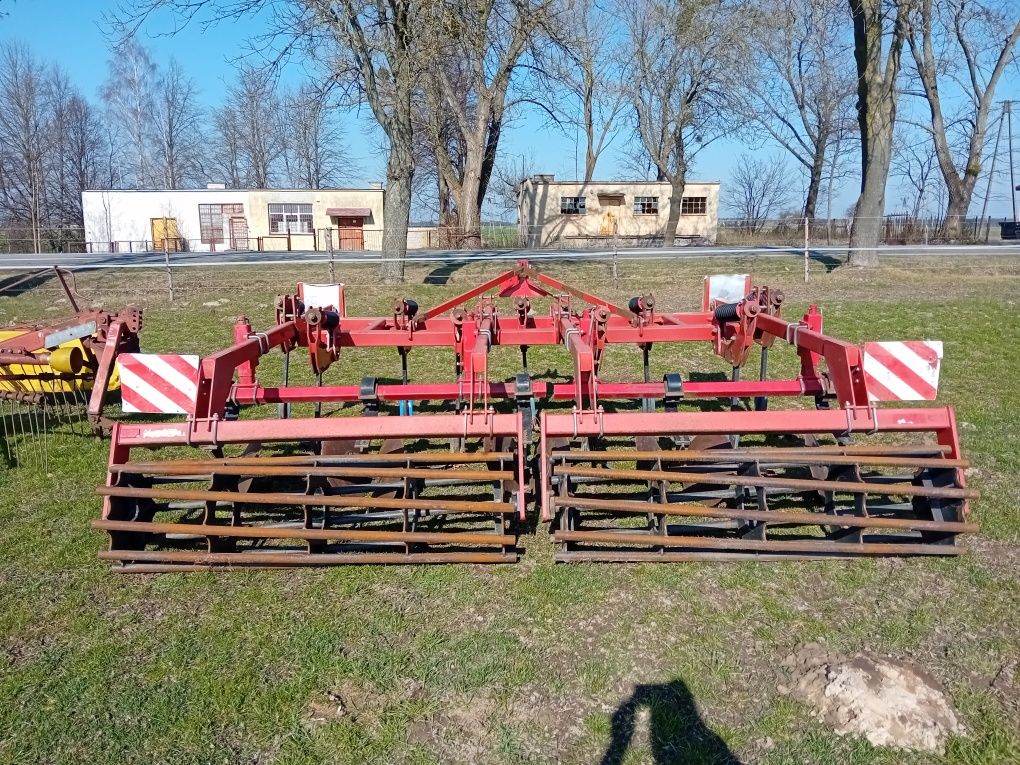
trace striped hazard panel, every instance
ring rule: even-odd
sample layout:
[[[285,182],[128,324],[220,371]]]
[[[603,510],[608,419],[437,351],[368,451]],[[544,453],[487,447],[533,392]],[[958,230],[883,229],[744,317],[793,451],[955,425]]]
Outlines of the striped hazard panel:
[[[151,354],[128,353],[119,355],[118,362],[122,387],[122,408],[123,412],[144,413],[191,414],[194,410],[197,391],[199,356],[193,355]]]
[[[939,341],[873,342],[864,344],[863,367],[870,401],[907,401],[934,400],[937,394],[941,359],[943,355],[943,343]]]

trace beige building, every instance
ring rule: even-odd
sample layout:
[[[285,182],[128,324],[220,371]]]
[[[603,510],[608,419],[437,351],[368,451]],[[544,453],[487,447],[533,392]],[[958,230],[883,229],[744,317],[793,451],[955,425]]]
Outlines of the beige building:
[[[268,189],[230,190],[219,184],[210,184],[207,188],[195,190],[91,190],[83,192],[82,199],[86,241],[91,251],[131,252],[163,249],[197,251],[256,250],[269,251],[308,250],[380,250],[382,240],[384,192],[381,184],[365,189],[272,190]]]
[[[536,175],[525,180],[518,189],[518,209],[522,240],[525,246],[543,246],[554,244],[583,246],[610,241],[636,243],[661,241],[668,219],[671,185],[667,182],[625,181],[556,181],[552,175]],[[715,243],[718,223],[719,181],[690,181],[685,187],[677,235],[692,242]]]

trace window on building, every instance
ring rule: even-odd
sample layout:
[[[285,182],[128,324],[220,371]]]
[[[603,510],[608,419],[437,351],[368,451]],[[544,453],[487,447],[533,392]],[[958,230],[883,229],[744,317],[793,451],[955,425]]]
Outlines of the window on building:
[[[634,204],[633,211],[635,215],[657,215],[659,211],[659,197],[641,197],[639,196],[634,198]]]
[[[202,243],[211,244],[223,243],[225,239],[225,219],[231,216],[244,216],[243,204],[199,204],[200,236]]]
[[[312,204],[278,203],[268,205],[270,233],[313,233]]]
[[[707,214],[707,197],[686,197],[682,197],[681,210],[681,215],[703,215]]]
[[[560,212],[564,215],[582,215],[586,213],[586,204],[585,197],[581,196],[575,197],[570,197],[564,196],[560,198]]]

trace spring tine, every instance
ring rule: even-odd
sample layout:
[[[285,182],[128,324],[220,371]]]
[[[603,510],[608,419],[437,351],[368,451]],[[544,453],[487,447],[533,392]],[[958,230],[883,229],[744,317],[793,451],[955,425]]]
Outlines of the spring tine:
[[[42,400],[41,419],[41,425],[42,429],[41,436],[42,441],[43,469],[44,473],[48,474],[49,440],[49,430],[47,426],[47,397]]]
[[[15,464],[19,466],[21,462],[20,453],[20,448],[18,443],[22,428],[21,419],[21,404],[15,400],[12,400],[12,426],[13,434],[11,442],[14,448],[15,458]]]
[[[2,426],[3,432],[5,456],[5,461],[10,464],[12,455],[11,450],[10,436],[7,423],[8,417],[6,403],[5,399],[0,398],[0,426]]]
[[[32,467],[38,469],[41,455],[39,432],[39,404],[29,404],[30,416],[30,420],[31,438],[29,455],[32,461]]]
[[[84,395],[78,386],[74,385],[72,388],[75,399],[75,404],[72,415],[72,420],[73,424],[72,428],[76,434],[83,435],[87,435],[87,428],[83,426],[84,418],[84,409],[87,405],[85,400]],[[81,433],[74,429],[75,425],[80,427]]]

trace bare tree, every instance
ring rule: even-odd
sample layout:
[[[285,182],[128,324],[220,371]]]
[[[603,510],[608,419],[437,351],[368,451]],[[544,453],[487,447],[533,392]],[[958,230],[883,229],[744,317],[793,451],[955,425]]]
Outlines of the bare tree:
[[[4,218],[28,225],[34,253],[40,251],[44,210],[45,164],[47,117],[47,105],[45,101],[45,72],[43,67],[23,45],[5,45],[0,48],[0,154],[3,158],[3,183],[0,189],[0,204]]]
[[[350,86],[355,101],[367,103],[387,139],[386,188],[381,273],[384,284],[403,281],[414,167],[414,153],[411,99],[420,66],[422,39],[430,39],[435,32],[423,24],[423,0],[302,0],[307,7],[300,30],[312,33],[311,52],[327,66],[334,82]]]
[[[153,135],[155,147],[154,170],[153,176],[158,180],[161,187],[171,189],[185,188],[200,177],[202,158],[202,111],[197,102],[198,89],[196,83],[184,73],[178,62],[172,57],[165,72],[159,75],[152,114]]]
[[[908,23],[907,19],[911,0],[848,0],[854,27],[855,56],[858,76],[858,118],[861,142],[861,189],[851,230],[849,260],[852,265],[864,267],[878,265],[877,245],[880,239],[885,203],[886,185],[890,168],[893,132],[896,119],[898,91],[897,84]]]
[[[980,171],[990,112],[997,86],[1009,62],[1014,59],[1016,46],[1020,36],[1020,10],[1014,2],[962,0],[916,0],[917,7],[910,17],[910,33],[907,39],[918,78],[930,111],[930,130],[938,163],[948,194],[944,235],[951,240],[959,239],[961,220],[967,214]],[[940,84],[967,94],[958,108],[947,107]]]
[[[807,191],[803,206],[804,216],[810,218],[815,216],[829,152],[850,149],[848,126],[854,121],[852,112],[856,78],[851,57],[852,45],[848,38],[849,25],[843,0],[768,0],[757,9],[760,22],[755,48],[756,77],[751,77],[746,92],[748,117],[802,166],[808,177]]]
[[[666,0],[650,0],[646,2],[632,2],[624,7],[632,62],[628,75],[630,99],[635,112],[638,137],[654,168],[658,179],[669,181],[671,190],[664,240],[667,245],[674,244],[688,168],[699,152],[738,125],[735,116],[730,110],[732,94],[736,86],[733,77],[745,35],[738,12],[728,5],[706,0],[679,4]]]
[[[915,131],[908,132],[906,127],[902,127],[894,137],[893,158],[891,165],[891,175],[899,180],[904,193],[902,200],[904,212],[915,220],[930,210],[931,205],[942,195],[943,187],[938,176],[939,168],[935,145],[929,135]]]
[[[283,102],[287,125],[285,129],[291,136],[286,157],[291,185],[315,189],[337,185],[350,176],[349,160],[344,146],[343,135],[335,110],[329,106],[318,89],[305,85],[284,97]]]
[[[155,185],[152,170],[152,116],[155,105],[153,99],[157,70],[147,50],[133,37],[128,37],[112,53],[107,81],[102,88],[102,97],[107,106],[109,119],[124,125],[127,142],[126,150],[122,160],[128,168],[127,179],[131,188],[145,188]]]
[[[462,244],[468,247],[481,247],[481,208],[493,170],[513,79],[529,47],[547,24],[553,7],[552,0],[449,0],[431,7],[433,14],[425,20],[440,31],[438,44],[429,60],[428,75],[436,92],[442,95],[442,107],[450,111],[456,131],[454,141],[444,140],[441,134],[431,136],[436,155],[438,173],[455,206]],[[450,151],[452,142],[460,152],[459,157]],[[433,120],[432,124],[438,127],[444,123]]]
[[[281,103],[273,83],[264,73],[244,66],[239,73],[238,78],[227,90],[228,111],[223,113],[227,119],[221,121],[229,131],[226,141],[233,144],[238,167],[238,175],[244,185],[253,188],[271,188],[275,181],[279,164],[284,153],[279,130],[281,109]]]
[[[247,174],[244,165],[242,145],[242,132],[241,121],[237,111],[232,105],[227,104],[214,111],[212,116],[213,128],[212,150],[208,160],[210,170],[206,173],[229,188],[243,188],[246,183]]]
[[[348,104],[366,103],[388,139],[387,180],[384,215],[382,278],[386,282],[403,281],[414,165],[411,96],[419,68],[422,40],[433,40],[434,31],[423,23],[422,0],[190,0],[125,0],[125,7],[109,22],[123,35],[134,32],[155,12],[164,8],[178,15],[178,30],[192,22],[210,25],[225,21],[235,22],[244,16],[257,17],[267,25],[266,35],[253,46],[266,55],[270,68],[289,55],[302,51],[325,73],[329,83],[342,92]]]
[[[66,105],[67,145],[64,176],[69,187],[67,220],[83,224],[83,215],[81,205],[81,193],[86,190],[100,188],[109,188],[115,185],[112,179],[111,159],[105,152],[109,139],[99,112],[80,95],[74,95]]]
[[[592,0],[576,0],[560,26],[559,40],[547,70],[547,92],[550,105],[559,118],[560,124],[581,132],[585,141],[584,183],[592,182],[598,159],[611,144],[620,128],[621,117],[627,103],[626,92],[622,84],[624,66],[615,15]],[[561,98],[565,92],[569,99]]]
[[[758,232],[768,220],[775,218],[790,201],[792,195],[789,169],[781,157],[759,158],[745,154],[738,159],[737,165],[726,187],[724,200],[730,209],[752,233]]]

